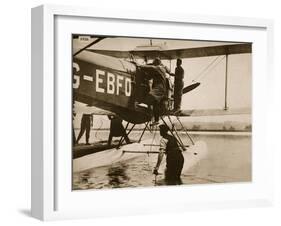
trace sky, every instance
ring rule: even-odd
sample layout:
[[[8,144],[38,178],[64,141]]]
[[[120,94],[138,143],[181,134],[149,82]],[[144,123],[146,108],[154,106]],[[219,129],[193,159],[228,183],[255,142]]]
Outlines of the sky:
[[[225,76],[226,60],[225,56],[213,56],[211,57],[189,58],[183,60],[182,66],[185,72],[184,77],[184,82],[185,86],[190,85],[193,81],[202,83],[199,87],[189,93],[183,95],[182,105],[182,109],[204,109],[217,108],[222,109],[224,105]],[[228,97],[227,99],[229,108],[251,107],[252,91],[252,83],[251,54],[237,54],[228,56]],[[113,38],[106,38],[89,48],[94,49],[119,50],[134,50],[137,46],[150,45],[150,39],[144,38]],[[234,44],[227,42],[218,42],[187,40],[176,40],[152,39],[152,45],[159,45],[164,49],[192,48],[197,47],[212,46],[217,45]],[[74,39],[73,44],[74,53],[85,46],[94,39],[87,41],[82,41],[78,39]],[[176,60],[172,60],[171,65],[171,71],[174,72],[176,65]],[[163,64],[165,64],[169,67],[171,63],[163,61]]]

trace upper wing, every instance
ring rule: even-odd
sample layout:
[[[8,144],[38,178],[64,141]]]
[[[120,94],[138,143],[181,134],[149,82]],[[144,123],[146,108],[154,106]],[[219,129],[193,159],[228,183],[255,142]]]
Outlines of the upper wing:
[[[105,55],[121,58],[126,58],[132,55],[136,58],[143,58],[154,59],[155,57],[159,57],[162,59],[168,59],[168,60],[180,58],[191,58],[202,57],[213,56],[224,55],[235,54],[252,53],[252,43],[243,43],[241,44],[235,44],[215,46],[201,47],[193,48],[179,49],[163,50],[159,49],[153,50],[140,50],[124,51],[102,50],[86,49],[89,51]]]
[[[201,57],[212,56],[225,55],[234,54],[251,53],[252,51],[252,45],[248,43],[246,44],[237,44],[227,45],[215,46],[203,47],[195,48],[183,49],[179,49],[163,51],[163,56],[164,54],[167,58],[165,59],[185,58],[192,58]]]
[[[86,51],[92,52],[100,54],[114,57],[119,58],[129,58],[131,54],[130,51],[126,51],[110,50],[100,50],[90,49],[86,49]]]

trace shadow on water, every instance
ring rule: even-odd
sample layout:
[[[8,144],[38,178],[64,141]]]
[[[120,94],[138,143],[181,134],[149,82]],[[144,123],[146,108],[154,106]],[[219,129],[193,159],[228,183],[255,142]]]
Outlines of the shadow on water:
[[[128,182],[130,178],[127,176],[126,171],[128,167],[128,165],[124,164],[119,164],[109,168],[108,171],[107,175],[109,180],[108,182],[109,184],[110,185],[115,188],[121,187]]]

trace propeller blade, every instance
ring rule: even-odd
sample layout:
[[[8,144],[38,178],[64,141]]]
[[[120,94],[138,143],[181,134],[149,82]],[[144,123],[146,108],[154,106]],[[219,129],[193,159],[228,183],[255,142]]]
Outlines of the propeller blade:
[[[201,84],[198,82],[196,83],[194,83],[188,86],[184,87],[183,91],[183,95],[184,94],[191,91],[199,86]]]

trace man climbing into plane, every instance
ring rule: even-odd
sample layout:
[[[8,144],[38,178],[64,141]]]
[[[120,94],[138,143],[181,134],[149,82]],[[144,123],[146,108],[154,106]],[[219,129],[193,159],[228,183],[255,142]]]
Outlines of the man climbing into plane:
[[[158,170],[163,158],[164,154],[166,154],[166,164],[165,177],[165,181],[167,185],[177,185],[182,184],[181,178],[180,177],[181,173],[184,163],[184,157],[183,157],[181,148],[179,146],[177,141],[175,137],[169,134],[168,133],[169,129],[168,126],[163,124],[159,126],[161,138],[159,152],[157,162],[153,172],[153,174],[158,175]]]
[[[167,97],[166,76],[166,69],[161,63],[161,62],[160,58],[156,58],[153,62],[153,64],[151,65],[143,65],[139,67],[144,70],[146,73],[146,77],[147,75],[151,81],[152,79],[152,83],[150,83],[150,90],[144,101],[145,102],[137,105],[140,107],[151,107],[152,105],[152,109],[154,117],[154,121],[151,125],[156,125],[159,123],[160,111],[160,106]]]

